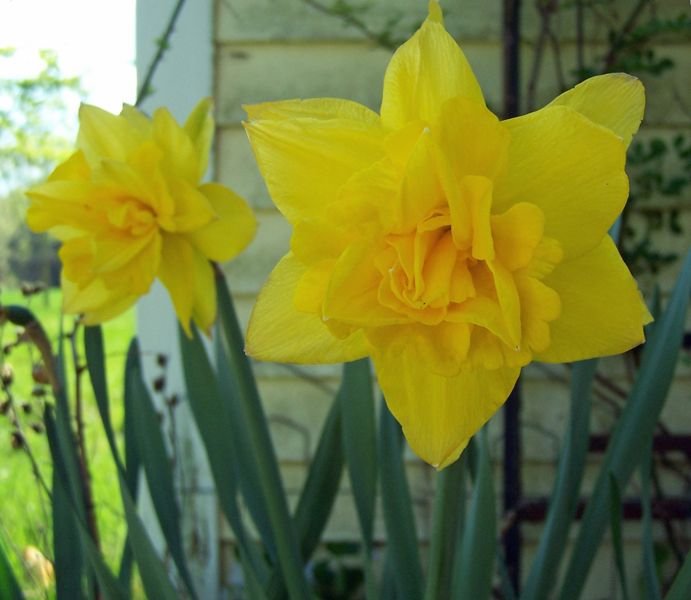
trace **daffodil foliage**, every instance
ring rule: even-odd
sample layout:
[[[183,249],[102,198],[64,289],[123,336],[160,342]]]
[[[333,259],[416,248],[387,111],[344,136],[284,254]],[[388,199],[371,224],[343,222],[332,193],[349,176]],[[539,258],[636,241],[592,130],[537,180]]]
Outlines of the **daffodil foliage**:
[[[380,115],[352,101],[333,99],[293,100],[249,106],[246,128],[259,166],[275,204],[293,226],[291,249],[275,268],[258,299],[248,329],[247,350],[258,359],[306,363],[347,361],[371,355],[389,407],[400,423],[412,448],[425,460],[441,469],[456,460],[468,441],[506,399],[522,368],[532,360],[563,362],[622,352],[644,341],[642,327],[650,318],[634,281],[607,232],[627,201],[626,149],[642,118],[645,94],[639,81],[622,73],[591,78],[534,113],[501,122],[486,106],[480,87],[462,51],[445,30],[438,4],[432,1],[428,20],[394,55],[385,74]]]
[[[245,248],[254,235],[255,219],[247,204],[230,190],[216,183],[200,183],[207,169],[214,124],[211,113],[212,103],[207,99],[198,104],[181,128],[166,108],[157,109],[150,119],[133,107],[126,105],[118,116],[93,106],[83,105],[80,110],[77,150],[49,176],[48,180],[26,191],[31,202],[27,215],[28,225],[36,232],[49,231],[61,241],[62,283],[65,312],[83,313],[86,324],[102,323],[126,310],[159,278],[169,291],[181,324],[189,332],[190,320],[206,331],[216,316],[216,298],[213,272],[209,261],[223,261],[232,258]]]

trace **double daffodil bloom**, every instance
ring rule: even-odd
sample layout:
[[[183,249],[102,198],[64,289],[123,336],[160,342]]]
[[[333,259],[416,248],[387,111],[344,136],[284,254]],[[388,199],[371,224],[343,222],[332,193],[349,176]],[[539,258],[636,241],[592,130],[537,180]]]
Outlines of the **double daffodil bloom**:
[[[456,460],[469,439],[506,400],[522,368],[532,360],[563,362],[622,352],[643,342],[643,325],[651,319],[635,283],[607,232],[627,201],[626,148],[642,120],[644,91],[637,79],[621,74],[594,77],[562,95],[540,111],[502,122],[487,109],[478,83],[460,48],[444,29],[439,4],[431,2],[428,20],[394,55],[386,71],[380,115],[357,103],[333,99],[295,100],[248,106],[247,134],[274,202],[293,227],[290,252],[276,265],[254,308],[247,336],[247,353],[262,360],[304,363],[348,361],[371,355],[387,402],[415,453],[439,469]]]
[[[199,183],[206,172],[213,133],[212,104],[207,98],[195,107],[182,128],[166,108],[157,109],[150,119],[133,107],[127,105],[117,117],[94,106],[82,105],[79,114],[80,126],[77,143],[78,150],[54,170],[46,182],[30,188],[26,193],[31,202],[27,215],[28,227],[37,232],[49,231],[61,241],[63,307],[66,313],[83,313],[86,324],[96,324],[117,316],[131,306],[159,278],[170,293],[179,320],[189,334],[191,319],[203,330],[208,330],[215,317],[216,307],[214,275],[210,261],[227,261],[243,250],[253,237],[256,225],[253,213],[242,199],[219,183]]]

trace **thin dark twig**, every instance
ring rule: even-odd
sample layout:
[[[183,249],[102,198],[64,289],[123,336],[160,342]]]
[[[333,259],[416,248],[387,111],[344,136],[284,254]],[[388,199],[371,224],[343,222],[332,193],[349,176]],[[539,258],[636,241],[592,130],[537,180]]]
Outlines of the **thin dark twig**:
[[[398,44],[391,40],[381,33],[371,30],[364,21],[351,12],[346,12],[333,7],[327,6],[316,0],[302,0],[305,4],[326,15],[338,17],[347,25],[352,27],[360,32],[368,39],[383,47],[390,49],[395,49]]]
[[[152,92],[151,87],[151,83],[156,72],[166,52],[170,47],[169,42],[174,30],[177,21],[186,0],[178,0],[163,34],[157,43],[158,48],[149,66],[143,81],[138,91],[135,106],[139,106]]]
[[[77,345],[78,332],[80,323],[77,318],[73,330],[67,334],[71,347],[75,377],[75,422],[81,483],[84,497],[84,505],[88,528],[96,548],[100,550],[100,539],[95,511],[91,481],[91,475],[88,463],[83,408],[82,378],[85,368],[81,365]]]
[[[565,78],[562,60],[560,43],[558,38],[550,28],[548,35],[551,45],[554,58],[555,68],[555,73],[560,92],[566,90],[568,86]]]
[[[584,11],[583,0],[576,0],[576,33],[577,55],[577,68],[579,81],[584,77],[585,59],[584,53],[585,47],[584,20]]]
[[[553,34],[551,31],[551,17],[558,5],[558,0],[537,0],[536,5],[536,9],[540,15],[541,27],[535,47],[532,67],[530,76],[528,81],[526,105],[529,112],[534,110],[536,97],[537,85],[540,73],[546,44]]]
[[[615,64],[618,58],[618,54],[623,45],[622,43],[628,34],[633,30],[640,15],[645,7],[649,2],[649,0],[639,0],[621,29],[619,30],[618,35],[614,38],[604,59],[603,72],[609,72]]]
[[[685,554],[680,547],[679,541],[671,521],[666,514],[658,515],[663,524],[669,547],[674,555],[677,562],[677,567],[680,568],[684,561]],[[655,462],[653,461],[651,472],[651,478],[656,498],[662,500],[666,498],[660,481]]]

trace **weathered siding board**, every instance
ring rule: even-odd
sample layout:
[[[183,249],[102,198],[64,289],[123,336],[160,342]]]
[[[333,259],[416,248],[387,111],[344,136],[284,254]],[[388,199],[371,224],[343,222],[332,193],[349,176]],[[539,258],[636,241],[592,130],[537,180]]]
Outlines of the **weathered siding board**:
[[[327,15],[311,6],[304,0],[230,0],[218,2],[217,39],[220,43],[229,42],[280,39],[288,41],[303,40],[362,40],[366,35],[357,27],[345,25],[340,19]],[[460,40],[485,40],[498,43],[502,35],[502,22],[501,3],[496,1],[466,0],[459,2],[442,2],[446,27]],[[428,3],[424,0],[378,0],[369,3],[367,12],[357,14],[358,19],[372,32],[390,31],[392,40],[402,40],[408,37],[426,17]],[[600,3],[597,12],[586,10],[585,33],[587,42],[606,40],[608,23],[623,23],[633,8],[633,3]],[[564,6],[560,12],[552,18],[553,29],[564,41],[576,40],[575,11],[571,2],[571,8]],[[534,39],[540,31],[540,18],[534,2],[524,3],[521,26],[524,39]],[[663,0],[656,3],[656,15],[660,18],[676,18],[689,8],[678,0]],[[328,6],[334,3],[330,0],[319,0],[319,4]],[[364,3],[351,2],[356,6]],[[652,12],[646,9],[646,16]]]

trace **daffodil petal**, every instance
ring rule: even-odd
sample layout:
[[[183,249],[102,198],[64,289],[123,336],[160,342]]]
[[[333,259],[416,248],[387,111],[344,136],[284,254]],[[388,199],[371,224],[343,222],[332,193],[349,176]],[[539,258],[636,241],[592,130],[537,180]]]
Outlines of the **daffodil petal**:
[[[99,231],[99,217],[90,208],[89,204],[106,196],[92,182],[68,180],[50,180],[32,187],[25,193],[32,202],[27,212],[27,224],[32,231],[41,232],[58,227],[67,226],[85,230]]]
[[[551,343],[546,350],[536,355],[536,359],[548,362],[571,362],[595,357],[622,353],[644,342],[643,325],[651,321],[650,315],[643,301],[636,283],[619,254],[611,238],[606,235],[601,244],[583,256],[560,264],[544,280],[544,284],[556,291],[561,301],[561,315],[549,324]]]
[[[322,311],[326,317],[357,326],[376,326],[407,322],[406,317],[393,311],[380,303],[378,299],[378,292],[381,279],[381,275],[373,264],[367,260],[372,251],[368,242],[350,246],[336,262],[331,273]]]
[[[359,331],[344,339],[336,338],[326,326],[318,315],[300,312],[296,308],[293,300],[296,288],[307,269],[292,254],[288,254],[279,261],[259,295],[251,316],[246,339],[246,351],[250,356],[262,360],[293,363],[326,363],[345,362],[362,358],[368,354],[369,349],[364,335]]]
[[[186,120],[183,129],[193,144],[194,146],[197,158],[196,165],[197,168],[194,181],[200,181],[204,176],[208,167],[209,155],[214,132],[213,109],[213,100],[210,98],[204,98],[195,106]]]
[[[601,240],[622,210],[628,196],[628,181],[624,168],[626,156],[624,142],[610,131],[590,121],[568,106],[553,106],[504,122],[511,134],[507,172],[495,181],[492,212],[501,213],[520,201],[535,204],[543,211],[545,218],[544,234],[559,241],[566,257],[576,257],[594,248]]]
[[[437,126],[433,128],[433,132],[454,173],[460,178],[467,175],[493,178],[505,168],[510,138],[509,131],[485,105],[461,96],[448,99],[441,107]]]
[[[245,201],[227,188],[214,182],[199,186],[198,191],[205,196],[216,215],[207,225],[186,234],[187,239],[192,242],[197,249],[210,260],[219,261],[227,261],[238,255],[253,239],[257,226],[254,214]]]
[[[189,185],[196,185],[199,180],[200,159],[195,146],[187,133],[175,120],[169,111],[165,108],[158,108],[154,113],[152,118],[153,136],[156,143],[163,151],[162,167],[166,170],[167,175],[180,179],[184,179]]]
[[[442,322],[437,325],[431,326],[416,323],[381,327],[376,327],[366,330],[366,335],[372,346],[378,349],[375,353],[379,352],[392,356],[402,355],[407,352],[414,354],[416,363],[426,370],[438,375],[449,377],[458,375],[468,354],[470,343],[471,326],[465,323]]]
[[[428,18],[420,29],[394,53],[385,74],[381,112],[383,125],[391,129],[398,129],[410,121],[421,120],[431,123],[436,122],[441,106],[446,100],[460,96],[484,105],[483,95],[473,72],[462,51],[440,22]]]
[[[328,98],[317,98],[315,99],[298,99],[247,105],[243,107],[251,121],[260,120],[285,120],[297,118],[323,119],[325,120],[342,119],[370,125],[378,128],[380,120],[379,115],[375,112],[361,104],[349,100]]]
[[[78,147],[83,153],[90,166],[95,167],[103,156],[114,160],[125,161],[130,154],[142,140],[141,134],[124,118],[110,113],[92,105],[82,104],[79,110],[79,121],[80,125],[77,141]]]
[[[171,179],[170,184],[171,196],[175,206],[175,211],[170,224],[162,223],[162,227],[173,231],[186,233],[196,231],[208,225],[216,218],[216,214],[208,198],[197,187],[190,184],[185,179]]]
[[[70,314],[83,314],[85,324],[90,325],[101,323],[117,316],[127,310],[136,302],[138,295],[128,293],[121,289],[114,290],[106,287],[101,279],[94,279],[86,287],[80,287],[65,277],[63,272],[61,279],[61,286],[63,297],[63,312]]]
[[[389,409],[402,426],[405,436],[414,452],[424,460],[438,469],[442,469],[456,460],[471,438],[499,408],[506,400],[520,372],[520,368],[500,368],[492,370],[465,370],[453,377],[447,377],[428,371],[413,352],[389,352],[377,350],[373,356],[376,372]]]
[[[554,99],[548,106],[555,106],[562,105],[569,106],[595,123],[611,130],[622,139],[627,147],[630,143],[633,136],[638,130],[643,117],[645,105],[645,91],[641,82],[635,77],[622,73],[612,73],[589,78]]]
[[[211,332],[211,327],[216,317],[217,305],[214,270],[210,262],[199,252],[193,252],[194,278],[194,282],[192,290],[188,292],[194,297],[191,316],[196,325],[209,336]]]
[[[183,238],[175,235],[163,234],[163,240],[160,265],[158,271],[158,276],[168,291],[180,323],[187,335],[191,335],[190,323],[195,303],[195,297],[194,286],[196,282],[196,272],[197,266],[195,258],[195,251],[192,245]]]
[[[288,220],[294,223],[302,219],[315,218],[323,214],[329,205],[337,199],[340,187],[356,172],[369,166],[383,155],[383,133],[379,126],[367,121],[341,118],[325,119],[320,115],[315,118],[304,117],[288,120],[261,120],[251,121],[245,125],[257,162],[275,204]]]

